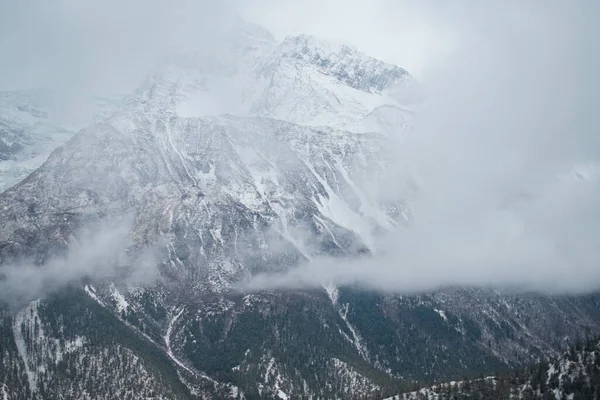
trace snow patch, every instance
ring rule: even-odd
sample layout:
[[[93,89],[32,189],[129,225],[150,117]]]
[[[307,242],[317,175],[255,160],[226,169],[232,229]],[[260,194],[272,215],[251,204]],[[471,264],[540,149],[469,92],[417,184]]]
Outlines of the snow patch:
[[[22,329],[25,324],[25,321],[27,317],[26,313],[31,313],[33,310],[33,303],[30,303],[28,306],[18,312],[15,316],[13,323],[13,335],[17,349],[19,355],[23,361],[30,389],[33,393],[37,391],[37,377],[35,371],[31,369],[30,361],[28,355],[27,346],[23,334]]]
[[[121,294],[113,283],[111,283],[110,286],[110,290],[112,299],[115,301],[116,306],[119,313],[127,313],[127,310],[129,306],[129,304],[126,300],[124,296]]]
[[[362,340],[352,325],[348,320],[347,315],[349,308],[349,303],[346,303],[342,308],[338,308],[338,312],[343,321],[345,322],[352,335],[352,342],[355,346],[360,355],[366,360],[368,360],[368,352],[366,348],[362,342]]]
[[[339,291],[336,285],[331,282],[329,284],[325,285],[324,284],[324,288],[331,301],[334,306],[336,305],[339,298]]]
[[[372,236],[373,225],[368,223],[361,215],[354,211],[343,199],[338,196],[325,179],[318,174],[310,162],[303,160],[306,166],[316,178],[326,191],[326,196],[318,194],[317,198],[313,198],[313,202],[321,214],[340,226],[355,233],[361,238],[363,243],[373,252],[375,250],[374,245],[374,240]]]
[[[448,319],[444,311],[436,309],[434,309],[435,312],[439,314],[442,319],[444,319],[444,321],[448,321]]]
[[[84,288],[84,290],[89,297],[90,297],[102,306],[104,307],[104,304],[97,295],[96,290],[92,285],[86,285]]]

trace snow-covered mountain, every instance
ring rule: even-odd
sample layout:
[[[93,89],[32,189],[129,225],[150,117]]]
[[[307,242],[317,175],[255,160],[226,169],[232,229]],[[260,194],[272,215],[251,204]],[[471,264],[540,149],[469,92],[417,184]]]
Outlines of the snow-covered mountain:
[[[47,90],[24,90],[22,91],[0,92],[0,193],[19,182],[40,166],[54,149],[62,145],[74,135],[79,130],[95,121],[105,118],[121,106],[118,98],[93,98],[86,99],[88,105],[79,103],[77,107],[70,107],[55,104],[62,98],[57,94]]]
[[[255,117],[208,117],[200,119],[188,119],[165,113],[151,118],[146,114],[135,111],[117,115],[82,131],[63,148],[56,150],[41,168],[15,188],[6,192],[0,200],[0,210],[6,223],[0,235],[6,253],[19,253],[15,232],[34,234],[42,241],[52,240],[50,247],[69,240],[72,230],[40,233],[37,227],[55,229],[71,221],[72,214],[65,215],[65,210],[80,209],[76,216],[79,224],[98,215],[111,215],[120,218],[130,211],[137,213],[144,209],[144,218],[138,217],[132,233],[140,242],[151,242],[162,233],[170,236],[179,251],[185,251],[190,268],[202,263],[210,277],[199,281],[197,285],[225,279],[223,261],[234,280],[255,269],[242,258],[259,258],[264,263],[268,256],[259,252],[280,240],[278,246],[308,260],[313,252],[349,251],[353,247],[370,247],[379,229],[392,229],[406,218],[401,199],[392,204],[383,204],[362,188],[386,168],[385,149],[389,140],[383,135],[368,136],[327,128],[319,129],[303,127],[282,121]],[[247,240],[251,249],[238,256],[234,248]],[[41,190],[40,182],[53,190]],[[172,262],[180,262],[175,251]]]
[[[315,38],[307,36],[288,37],[278,45],[272,37],[261,31],[249,33],[244,31],[243,35],[238,33],[233,41],[221,47],[221,52],[207,63],[205,54],[172,55],[164,59],[164,64],[140,89],[138,96],[144,101],[160,99],[170,101],[169,106],[181,116],[192,117],[221,114],[270,117],[309,126],[333,126],[342,128],[346,125],[362,121],[365,128],[380,130],[379,120],[403,119],[407,126],[411,116],[410,103],[417,100],[417,84],[410,74],[401,68],[387,64],[345,46],[334,46]]]
[[[267,30],[242,21],[235,28],[215,38],[216,44],[198,51],[187,49],[174,49],[157,60],[156,64],[140,74],[148,76],[135,93],[123,97],[86,99],[87,104],[74,107],[63,107],[59,113],[55,104],[63,100],[49,91],[0,92],[0,192],[18,182],[42,164],[53,149],[63,144],[79,130],[92,123],[106,118],[116,111],[125,109],[170,110],[184,117],[194,117],[227,114],[243,116],[265,116],[311,126],[325,125],[351,129],[359,132],[393,130],[394,135],[404,132],[410,127],[410,103],[418,98],[417,84],[407,71],[375,59],[346,46],[338,46],[304,35],[289,37],[279,44]],[[392,126],[393,121],[402,121],[401,125]]]
[[[279,272],[322,255],[340,258],[369,255],[379,234],[399,228],[409,220],[410,182],[383,196],[375,189],[388,183],[390,165],[396,161],[392,150],[412,129],[417,84],[407,72],[344,46],[337,46],[306,36],[290,37],[279,43],[265,30],[246,24],[224,36],[211,54],[177,50],[165,56],[136,91],[114,102],[102,116],[55,149],[40,167],[0,196],[0,284],[13,309],[0,307],[0,391],[5,399],[88,398],[333,398],[380,397],[411,380],[431,380],[506,369],[557,353],[566,343],[590,332],[600,332],[600,296],[552,297],[533,294],[518,296],[483,290],[454,288],[413,296],[386,295],[331,285],[303,291],[240,293],[235,283],[261,271]],[[84,234],[87,226],[120,225],[117,237],[112,229],[90,245]],[[12,136],[24,138],[33,131],[34,122]],[[5,139],[10,150],[14,139]]]
[[[379,107],[385,105],[399,105],[402,99],[394,96],[396,88],[414,84],[414,80],[404,69],[384,63],[345,46],[335,46],[308,36],[301,35],[294,37],[288,37],[270,54],[262,60],[254,73],[257,79],[251,84],[250,111],[253,114],[287,120],[304,125],[337,125],[352,122],[365,117]]]

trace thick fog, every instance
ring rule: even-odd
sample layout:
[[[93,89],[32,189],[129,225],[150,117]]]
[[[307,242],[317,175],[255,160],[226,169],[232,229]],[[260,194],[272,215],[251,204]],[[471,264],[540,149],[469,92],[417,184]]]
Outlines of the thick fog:
[[[120,93],[132,90],[161,55],[173,49],[192,49],[209,54],[216,51],[214,37],[242,17],[258,22],[280,37],[302,31],[349,44],[413,71],[424,87],[426,100],[417,109],[417,128],[398,152],[399,163],[414,176],[420,188],[410,204],[414,214],[410,226],[379,238],[374,256],[352,260],[317,259],[284,275],[259,276],[243,285],[247,289],[312,287],[330,283],[360,285],[381,290],[407,292],[433,289],[448,285],[473,285],[572,293],[600,289],[600,84],[599,5],[594,1],[508,1],[408,2],[387,0],[367,1],[198,1],[117,1],[34,0],[19,2],[1,2],[0,16],[0,88],[4,90],[44,86],[62,94],[57,98],[76,112],[80,99],[93,93]],[[88,240],[92,252],[77,250],[59,262],[49,263],[48,272],[38,276],[36,267],[2,270],[10,279],[30,282],[37,288],[52,287],[52,280],[65,268],[66,281],[87,274],[88,270],[72,272],[68,265],[99,265],[95,257],[120,242],[113,233]],[[386,187],[394,191],[399,182],[389,181]],[[0,290],[6,294],[11,288],[3,285]]]

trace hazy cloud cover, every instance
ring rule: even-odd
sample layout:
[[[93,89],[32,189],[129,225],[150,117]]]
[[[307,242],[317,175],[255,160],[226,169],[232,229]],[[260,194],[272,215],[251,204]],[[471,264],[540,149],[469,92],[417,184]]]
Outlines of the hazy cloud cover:
[[[367,53],[402,66],[419,75],[423,70],[441,60],[454,48],[457,30],[453,21],[445,16],[447,6],[428,1],[423,2],[378,0],[281,1],[275,0],[172,0],[110,0],[100,1],[82,0],[26,0],[0,2],[0,91],[44,86],[56,89],[83,92],[119,92],[128,90],[135,86],[161,54],[170,48],[183,47],[205,50],[215,42],[215,36],[241,17],[263,26],[280,39],[287,35],[306,33],[355,46]]]
[[[191,47],[202,49],[210,46],[216,32],[222,29],[235,18],[227,1],[191,0],[130,0],[124,1],[112,0],[98,1],[58,0],[49,2],[42,0],[0,1],[0,89],[6,90],[43,87],[59,90],[71,90],[80,92],[109,93],[129,91],[136,86],[162,54],[169,49]]]
[[[396,291],[426,290],[453,284],[506,286],[562,292],[580,292],[600,288],[600,191],[598,185],[600,165],[599,122],[600,97],[599,4],[595,1],[456,1],[452,2],[375,0],[286,1],[268,0],[245,1],[137,0],[123,1],[32,0],[0,3],[0,89],[46,86],[76,96],[97,90],[118,92],[132,88],[161,53],[173,47],[195,48],[211,53],[214,35],[236,21],[236,13],[273,31],[277,37],[304,32],[351,44],[366,52],[407,68],[417,76],[425,88],[427,100],[418,111],[417,129],[397,155],[419,182],[419,192],[411,205],[415,215],[410,227],[381,238],[375,256],[351,261],[320,259],[284,275],[261,276],[246,284],[248,288],[315,286],[328,283],[358,283],[377,289]]]
[[[487,286],[556,292],[582,292],[600,289],[600,131],[598,87],[598,6],[591,2],[509,2],[490,3],[460,2],[442,11],[431,9],[436,18],[446,18],[454,24],[458,40],[456,47],[441,65],[431,66],[422,81],[427,91],[427,101],[419,111],[418,128],[398,154],[413,171],[421,188],[411,205],[415,215],[410,227],[381,238],[376,256],[341,262],[333,259],[316,260],[284,275],[260,276],[247,284],[246,289],[307,287],[330,283],[357,284],[376,289],[405,292],[434,289],[449,285]]]

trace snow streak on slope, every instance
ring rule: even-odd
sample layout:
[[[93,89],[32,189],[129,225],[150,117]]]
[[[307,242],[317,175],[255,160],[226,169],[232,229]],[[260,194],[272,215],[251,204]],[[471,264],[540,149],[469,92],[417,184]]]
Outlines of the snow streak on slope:
[[[348,337],[343,331],[339,331],[346,339],[355,346],[359,354],[366,360],[368,360],[369,354],[360,337],[352,325],[348,320],[347,316],[349,308],[349,304],[348,303],[341,305],[338,304],[339,294],[339,289],[332,283],[323,286],[334,307],[352,335],[352,338]],[[337,363],[340,360],[336,360],[336,367],[338,366]]]
[[[48,333],[44,327],[44,322],[40,317],[43,312],[41,308],[42,300],[37,300],[30,303],[16,313],[13,322],[13,334],[18,353],[25,366],[25,371],[31,391],[35,392],[45,385],[45,381],[53,379],[53,368],[70,355],[78,352],[88,343],[88,338],[78,335],[66,337],[57,337]],[[64,322],[58,320],[57,324],[60,329],[64,326]]]
[[[171,337],[173,328],[175,324],[179,318],[186,309],[182,307],[170,320],[168,324],[166,333],[164,337],[165,344],[167,349],[167,353],[170,358],[179,366],[190,373],[195,374],[192,370],[188,368],[185,364],[176,357],[172,349],[171,344]]]
[[[164,342],[167,350],[167,354],[171,360],[180,367],[187,372],[193,376],[208,380],[210,382],[215,385],[219,383],[206,375],[198,372],[186,366],[184,362],[179,359],[175,354],[172,347],[173,333],[173,329],[181,316],[185,312],[185,307],[181,307],[181,309],[174,314],[170,319],[167,326],[167,330],[164,337]],[[236,388],[233,385],[232,388]]]
[[[28,356],[27,347],[22,330],[24,326],[26,313],[29,311],[29,306],[19,311],[15,316],[13,323],[13,334],[18,353],[23,362],[29,385],[31,391],[34,392],[37,390],[37,384],[36,371],[32,370]]]
[[[126,315],[129,304],[123,295],[119,291],[115,285],[112,282],[110,285],[110,290],[112,298],[116,305],[116,309],[120,314],[125,313]],[[94,295],[92,291],[86,285],[87,292],[90,297]]]
[[[354,345],[359,353],[365,360],[369,360],[369,354],[367,349],[363,342],[362,338],[359,335],[348,319],[347,315],[349,310],[350,305],[351,304],[347,303],[337,309],[339,314],[342,319],[346,324],[352,335],[351,341]]]

